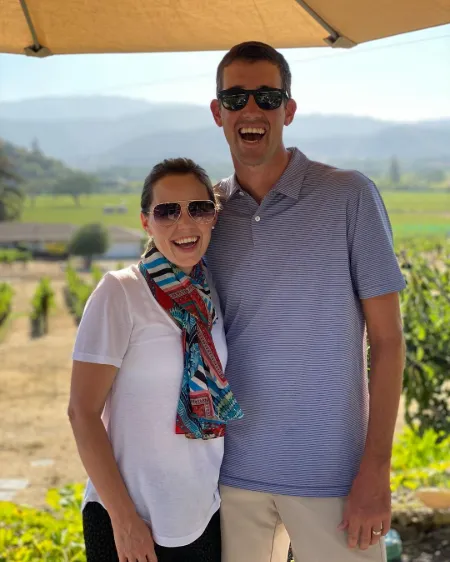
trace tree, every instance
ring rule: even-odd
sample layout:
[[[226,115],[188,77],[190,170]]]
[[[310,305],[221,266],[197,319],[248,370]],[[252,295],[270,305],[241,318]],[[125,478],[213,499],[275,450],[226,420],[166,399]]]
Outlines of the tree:
[[[107,229],[104,225],[97,223],[85,225],[76,232],[69,244],[68,250],[71,255],[84,257],[85,261],[85,265],[86,269],[90,269],[92,264],[93,256],[104,254],[107,250],[109,246],[109,234]]]
[[[426,169],[421,171],[419,175],[429,184],[441,183],[445,181],[446,175],[443,169]]]
[[[40,178],[25,182],[22,189],[26,196],[29,200],[31,204],[31,207],[34,207],[36,198],[40,195],[48,193],[54,193],[54,188],[56,181],[52,179]]]
[[[95,189],[96,183],[97,181],[95,177],[91,175],[76,171],[76,172],[71,171],[55,184],[54,193],[57,195],[68,195],[72,196],[76,205],[79,205],[79,200],[80,196],[92,193]]]
[[[59,161],[45,156],[40,150],[38,143],[34,142],[29,150],[15,146],[10,143],[4,142],[2,146],[4,155],[7,156],[13,168],[21,179],[25,182],[33,180],[52,181],[61,180],[70,172],[69,168]]]
[[[21,215],[23,209],[24,199],[23,193],[19,187],[19,178],[14,171],[12,166],[1,145],[0,146],[0,221],[17,220]]]
[[[36,138],[34,138],[31,144],[31,149],[33,153],[38,155],[41,156],[43,154],[39,144],[39,140]]]
[[[389,170],[389,177],[391,181],[391,183],[395,186],[399,184],[401,179],[401,175],[400,166],[397,158],[393,157],[391,160]]]

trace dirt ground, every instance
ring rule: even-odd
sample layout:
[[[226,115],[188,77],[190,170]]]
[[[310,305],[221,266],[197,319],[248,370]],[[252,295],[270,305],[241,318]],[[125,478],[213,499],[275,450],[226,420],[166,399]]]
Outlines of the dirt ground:
[[[45,505],[45,495],[48,488],[62,486],[69,483],[84,481],[86,476],[78,455],[66,413],[69,393],[72,348],[76,331],[76,327],[63,302],[64,272],[62,265],[58,263],[34,262],[25,267],[18,263],[10,267],[0,265],[0,281],[12,282],[15,292],[12,320],[0,345],[0,408],[1,414],[0,437],[0,479],[28,479],[29,485],[15,495],[14,501],[40,507]],[[56,293],[57,306],[50,319],[48,336],[33,340],[29,338],[29,321],[27,314],[38,280],[45,275],[50,276]],[[403,416],[401,412],[396,429],[401,429]]]
[[[63,303],[64,272],[59,263],[30,263],[26,268],[18,264],[0,267],[0,280],[12,283],[15,291],[12,321],[0,346],[0,408],[2,421],[0,428],[0,478],[28,479],[30,485],[15,496],[13,501],[38,506],[44,505],[46,490],[50,487],[60,486],[85,479],[85,473],[78,456],[66,413],[70,381],[71,354],[76,328]],[[56,293],[57,307],[50,318],[49,334],[42,338],[31,340],[29,336],[29,319],[26,315],[38,281],[44,275],[50,276]],[[54,461],[51,466],[32,466],[32,461]]]

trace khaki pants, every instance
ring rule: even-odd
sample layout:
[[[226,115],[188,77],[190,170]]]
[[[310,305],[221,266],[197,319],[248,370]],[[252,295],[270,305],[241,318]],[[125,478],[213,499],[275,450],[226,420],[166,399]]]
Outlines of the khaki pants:
[[[222,562],[286,562],[290,540],[291,541],[295,562],[387,562],[384,540],[365,551],[348,549],[346,532],[338,531],[337,527],[341,521],[345,498],[307,498],[268,494],[221,486]]]

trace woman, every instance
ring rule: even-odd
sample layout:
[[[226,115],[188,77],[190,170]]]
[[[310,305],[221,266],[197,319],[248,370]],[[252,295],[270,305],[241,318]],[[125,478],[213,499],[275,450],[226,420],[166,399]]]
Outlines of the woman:
[[[223,453],[223,438],[227,422],[243,416],[223,374],[227,356],[226,345],[217,297],[208,280],[203,260],[217,216],[218,203],[211,183],[204,170],[188,159],[165,160],[155,167],[145,181],[141,199],[141,223],[151,238],[143,259],[136,265],[106,274],[88,300],[79,328],[74,349],[69,415],[80,455],[89,477],[83,505],[83,524],[88,562],[116,561],[125,562],[220,562],[220,532],[218,479]]]

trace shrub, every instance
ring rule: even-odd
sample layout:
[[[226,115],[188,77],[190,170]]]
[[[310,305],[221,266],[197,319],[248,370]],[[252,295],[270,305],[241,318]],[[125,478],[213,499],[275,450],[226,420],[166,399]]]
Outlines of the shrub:
[[[103,273],[100,267],[99,267],[95,265],[91,267],[91,273],[94,285],[95,286],[97,285],[103,276]]]
[[[101,269],[95,266],[91,269],[92,278],[92,282],[90,283],[81,277],[69,263],[66,272],[66,276],[67,284],[65,288],[65,297],[66,303],[70,311],[73,315],[77,324],[80,322],[85,306],[90,295],[102,277],[103,275]]]
[[[79,256],[84,257],[85,261],[86,269],[90,269],[94,255],[100,255],[105,253],[109,246],[109,233],[107,228],[101,224],[88,224],[83,226],[76,232],[69,245],[68,250],[70,255]]]
[[[59,490],[49,490],[47,500],[50,509],[42,511],[27,507],[21,507],[9,502],[0,502],[0,562],[86,562],[80,511],[83,485],[73,485]]]
[[[422,486],[428,487],[439,486],[448,488],[450,484],[450,436],[429,428],[421,435],[412,428],[406,427],[394,443],[392,458],[392,472],[391,483],[394,491],[403,488],[414,490]]]
[[[432,246],[428,245],[405,248],[401,253],[401,262],[408,285],[402,296],[402,302],[407,353],[406,369],[404,375],[404,392],[406,403],[406,422],[422,436],[431,428],[437,429],[439,436],[450,433],[450,387],[449,383],[450,359],[450,243]]]
[[[13,249],[2,249],[0,252],[0,263],[2,263],[10,265],[15,262],[23,262],[24,264],[31,260],[32,258],[31,252],[23,250]]]
[[[12,306],[13,290],[10,284],[2,282],[0,285],[0,326],[5,322],[11,311]]]
[[[40,280],[32,300],[32,310],[30,315],[31,327],[31,333],[32,337],[38,337],[48,332],[48,319],[50,311],[54,306],[54,292],[51,286],[50,279],[45,277]]]

